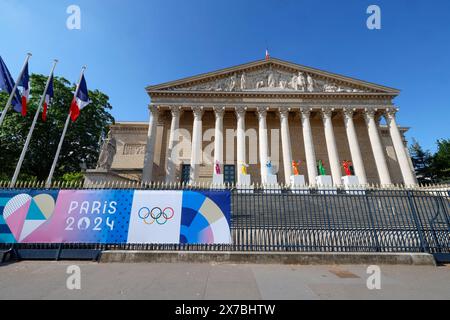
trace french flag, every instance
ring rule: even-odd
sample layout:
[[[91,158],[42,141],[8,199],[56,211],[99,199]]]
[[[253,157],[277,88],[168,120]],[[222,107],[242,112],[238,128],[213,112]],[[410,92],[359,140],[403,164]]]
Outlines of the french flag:
[[[85,78],[83,73],[79,86],[78,91],[73,99],[72,104],[71,102],[70,114],[72,122],[75,122],[79,116],[81,110],[91,103],[90,99],[89,98],[87,86]]]
[[[20,85],[23,89],[21,99],[21,108],[20,113],[21,111],[22,116],[26,116],[27,112],[27,105],[29,100],[30,88],[30,78],[29,73],[28,62],[25,67],[21,78],[18,84],[19,87]],[[19,113],[19,110],[15,110],[18,111]]]
[[[53,84],[53,74],[52,74],[50,79],[49,86],[45,95],[45,97],[43,107],[42,120],[45,121],[47,120],[47,113],[49,105],[50,105],[54,95]]]
[[[266,61],[270,60],[270,56],[269,51],[270,50],[266,49],[266,55],[265,59]]]

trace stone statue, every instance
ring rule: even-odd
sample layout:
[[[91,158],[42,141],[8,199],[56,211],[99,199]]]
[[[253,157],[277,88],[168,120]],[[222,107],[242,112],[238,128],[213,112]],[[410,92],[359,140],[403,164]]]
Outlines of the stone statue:
[[[352,176],[353,174],[351,169],[352,163],[351,161],[345,160],[347,161],[343,161],[342,164],[346,173],[347,176]]]
[[[300,174],[299,168],[301,164],[301,161],[295,162],[294,160],[292,163],[293,172],[294,176],[299,176]]]
[[[242,91],[246,90],[246,77],[245,72],[244,72],[241,77],[241,89]]]
[[[241,174],[244,175],[248,175],[247,171],[248,165],[244,163],[242,163],[241,168]]]
[[[268,160],[266,164],[267,172],[267,174],[273,175],[273,166],[271,160]]]
[[[275,88],[275,76],[272,70],[271,70],[268,77],[268,87],[271,88]]]
[[[237,84],[237,77],[235,73],[230,79],[229,91],[235,91]]]
[[[299,90],[301,91],[305,91],[306,84],[306,80],[303,73],[301,72],[299,72],[297,80],[298,82]]]
[[[319,160],[318,163],[319,170],[319,174],[322,176],[326,176],[327,175],[325,167],[324,168],[322,160]]]
[[[283,80],[282,79],[279,83],[279,88],[282,89],[286,89],[287,85],[287,81]]]
[[[99,169],[110,170],[116,151],[116,140],[109,135],[107,139],[104,141],[99,157],[97,165],[97,169]]]
[[[291,81],[291,88],[297,91],[305,91],[306,81],[304,76],[302,72],[300,72],[299,71],[298,76],[294,74]]]
[[[328,83],[324,85],[324,91],[327,92],[337,92],[338,88],[335,84],[329,83]]]
[[[216,175],[220,175],[221,173],[221,169],[220,162],[218,161],[216,161],[215,167],[215,171]]]
[[[315,88],[315,86],[314,79],[311,77],[312,76],[308,74],[307,77],[307,88],[308,92],[314,92]]]
[[[256,84],[256,89],[259,89],[264,87],[265,85],[263,80],[259,80],[261,81],[257,81]]]

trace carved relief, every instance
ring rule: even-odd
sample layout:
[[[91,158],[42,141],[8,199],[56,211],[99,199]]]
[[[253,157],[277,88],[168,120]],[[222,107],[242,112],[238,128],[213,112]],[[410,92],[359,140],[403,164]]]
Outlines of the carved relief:
[[[184,87],[180,87],[169,89],[176,91],[181,90],[186,91],[215,91],[234,92],[257,91],[286,91],[309,92],[342,93],[355,93],[368,92],[360,89],[353,88],[349,85],[336,84],[332,79],[325,79],[314,74],[299,71],[294,73],[283,70],[279,70],[272,67],[250,72],[234,73],[225,78],[218,79],[192,86]]]
[[[123,155],[141,155],[145,154],[145,150],[146,146],[145,145],[137,144],[125,144],[123,150]]]

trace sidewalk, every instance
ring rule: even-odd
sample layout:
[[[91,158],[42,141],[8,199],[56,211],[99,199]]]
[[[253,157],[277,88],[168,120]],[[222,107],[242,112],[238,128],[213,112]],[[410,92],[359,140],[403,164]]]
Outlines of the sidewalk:
[[[197,264],[103,264],[80,262],[22,262],[0,266],[0,299],[191,299],[342,299],[450,299],[450,266],[435,267],[421,266],[382,266],[381,290],[368,290],[366,284],[368,276],[366,266],[309,266],[263,265]],[[69,276],[66,272],[69,265],[78,265],[81,269],[81,290],[69,291],[65,285]]]

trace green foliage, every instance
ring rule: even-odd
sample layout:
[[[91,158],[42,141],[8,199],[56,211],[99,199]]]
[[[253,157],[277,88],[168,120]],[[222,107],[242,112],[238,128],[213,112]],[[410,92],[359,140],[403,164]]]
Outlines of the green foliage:
[[[66,182],[81,182],[84,180],[84,176],[83,173],[79,172],[75,173],[67,173],[63,175],[62,180]]]
[[[424,151],[418,142],[413,138],[413,143],[410,148],[410,153],[412,161],[416,174],[419,183],[430,183],[433,177],[432,174],[431,166],[433,158],[429,151]]]
[[[437,152],[433,155],[428,151],[424,151],[417,141],[414,141],[410,149],[411,156],[418,180],[421,183],[439,183],[450,182],[450,139],[443,139],[437,141],[438,148]]]
[[[81,171],[79,167],[95,167],[100,148],[99,143],[114,120],[109,112],[112,108],[106,95],[97,90],[89,92],[92,103],[84,109],[76,122],[69,125],[55,174],[56,179],[63,177],[67,173],[77,173]],[[20,180],[34,177],[38,180],[43,181],[47,178],[62,132],[69,110],[75,88],[68,80],[55,76],[54,83],[54,97],[53,102],[49,108],[46,122],[42,122],[41,115],[36,126],[21,172]],[[47,76],[32,74],[31,79],[31,97],[28,109],[28,115],[24,117],[13,111],[9,111],[0,130],[0,177],[10,179],[14,172],[16,164],[19,158],[39,102],[40,96],[44,90]],[[2,111],[8,97],[3,91],[0,95],[0,107]]]
[[[437,140],[438,150],[433,158],[432,167],[435,174],[437,178],[440,182],[450,182],[450,139]]]

